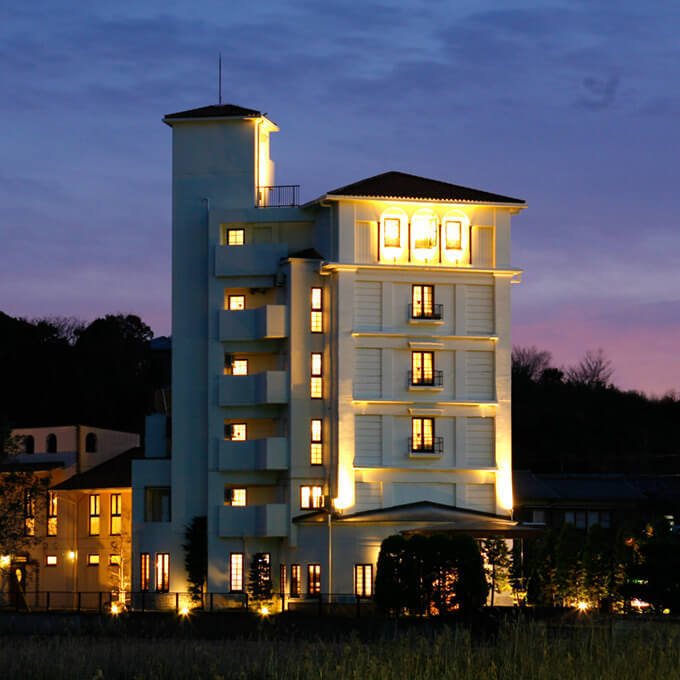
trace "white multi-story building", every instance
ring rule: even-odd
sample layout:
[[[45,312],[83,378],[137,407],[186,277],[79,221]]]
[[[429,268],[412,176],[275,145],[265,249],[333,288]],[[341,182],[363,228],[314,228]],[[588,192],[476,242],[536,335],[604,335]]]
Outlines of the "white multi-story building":
[[[389,172],[331,191],[298,208],[295,187],[276,187],[268,140],[279,128],[259,111],[222,104],[169,115],[163,119],[173,131],[173,260],[172,457],[147,434],[147,455],[158,459],[135,461],[132,475],[137,586],[186,589],[183,553],[184,529],[195,516],[207,516],[210,592],[238,592],[244,588],[250,558],[257,552],[269,554],[275,591],[293,597],[319,593],[370,594],[382,538],[400,531],[439,528],[497,533],[512,527],[510,347],[510,285],[521,274],[510,261],[510,219],[526,205],[521,200],[398,172]],[[152,517],[147,505],[164,503],[167,510]]]

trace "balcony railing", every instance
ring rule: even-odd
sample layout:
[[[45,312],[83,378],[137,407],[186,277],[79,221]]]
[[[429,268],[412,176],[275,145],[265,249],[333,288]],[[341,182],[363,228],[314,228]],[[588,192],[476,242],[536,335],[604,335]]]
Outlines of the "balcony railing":
[[[413,371],[408,371],[408,387],[441,387],[443,384],[443,371],[439,370],[435,370],[429,372],[423,371],[418,375],[414,375]]]
[[[413,319],[434,320],[441,320],[443,313],[443,304],[436,304],[429,306],[418,305],[415,309],[413,304],[408,304],[408,310],[409,318]]]
[[[300,185],[278,185],[274,186],[257,186],[257,207],[295,207],[299,205],[299,191]]]
[[[443,437],[433,437],[429,439],[422,439],[414,441],[413,437],[409,437],[408,442],[408,451],[411,456],[426,455],[441,455],[443,452]]]

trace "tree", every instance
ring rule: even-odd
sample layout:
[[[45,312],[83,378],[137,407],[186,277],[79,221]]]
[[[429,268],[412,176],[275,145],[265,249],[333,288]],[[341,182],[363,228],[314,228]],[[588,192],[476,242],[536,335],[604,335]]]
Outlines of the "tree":
[[[491,601],[490,605],[494,607],[494,597],[495,593],[500,593],[509,588],[510,570],[512,563],[512,557],[505,539],[499,536],[486,538],[482,543],[482,554],[485,559],[486,569],[491,595]]]
[[[599,606],[605,598],[610,596],[614,582],[614,547],[606,531],[600,525],[594,525],[589,530],[583,553],[583,595],[586,601],[594,605]]]
[[[550,352],[543,350],[539,350],[536,346],[526,347],[514,346],[511,353],[513,378],[522,378],[536,382],[540,379],[545,370],[549,368],[552,357]]]
[[[567,379],[570,383],[590,388],[605,388],[609,386],[611,382],[611,378],[614,372],[611,363],[606,357],[602,348],[595,351],[588,350],[581,361],[575,366],[568,368],[566,372]]]
[[[559,535],[555,548],[555,583],[558,596],[562,602],[563,606],[573,606],[579,601],[582,591],[582,581],[583,577],[582,564],[583,539],[571,523],[565,523]]]
[[[185,568],[187,573],[191,598],[193,602],[202,602],[207,577],[208,561],[207,534],[207,518],[203,516],[193,517],[192,523],[185,527],[185,543],[183,544]]]
[[[272,596],[271,570],[270,557],[269,553],[255,553],[250,564],[248,579],[248,592],[251,600],[258,608],[270,603]]]

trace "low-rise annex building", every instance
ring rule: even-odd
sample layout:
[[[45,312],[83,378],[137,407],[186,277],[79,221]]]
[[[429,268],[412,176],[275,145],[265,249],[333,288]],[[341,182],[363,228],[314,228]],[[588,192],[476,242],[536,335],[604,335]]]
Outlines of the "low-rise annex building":
[[[140,455],[140,438],[137,434],[84,426],[17,428],[10,434],[23,447],[0,464],[0,473],[29,472],[49,480],[46,503],[39,504],[29,497],[24,500],[24,530],[31,539],[30,545],[16,554],[0,556],[10,568],[4,568],[0,594],[16,598],[20,593],[27,606],[60,608],[76,606],[76,599],[85,608],[99,601],[99,593],[114,593],[123,588],[129,591],[131,580],[131,459]]]
[[[381,539],[396,532],[429,531],[459,523],[484,535],[491,525],[512,529],[510,284],[521,275],[510,259],[510,219],[527,205],[523,200],[399,172],[389,172],[340,187],[299,207],[296,186],[276,186],[268,139],[279,128],[261,111],[219,104],[165,116],[173,135],[173,200],[172,457],[162,458],[166,446],[146,447],[150,459],[134,461],[133,496],[147,507],[135,510],[134,587],[186,591],[183,545],[185,528],[196,516],[208,517],[208,591],[238,595],[245,590],[249,563],[256,552],[268,556],[274,590],[287,600],[332,593],[338,597],[371,595]]]

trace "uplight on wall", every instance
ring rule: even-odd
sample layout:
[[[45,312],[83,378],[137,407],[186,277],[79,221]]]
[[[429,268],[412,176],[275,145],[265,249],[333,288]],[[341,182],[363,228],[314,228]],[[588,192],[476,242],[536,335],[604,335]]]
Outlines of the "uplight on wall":
[[[467,252],[469,252],[469,228],[470,224],[469,219],[465,214],[460,211],[451,211],[445,215],[442,221],[441,233],[442,247],[442,258],[444,262],[457,265],[461,264]]]

